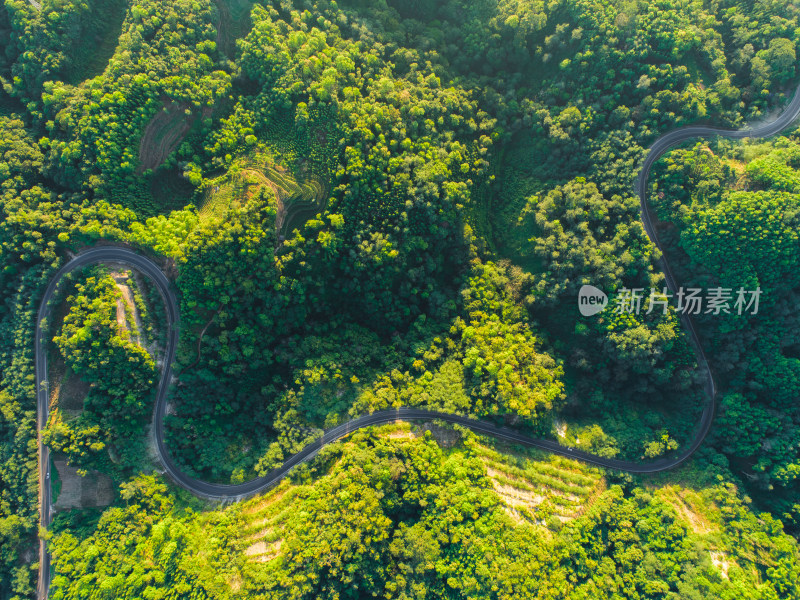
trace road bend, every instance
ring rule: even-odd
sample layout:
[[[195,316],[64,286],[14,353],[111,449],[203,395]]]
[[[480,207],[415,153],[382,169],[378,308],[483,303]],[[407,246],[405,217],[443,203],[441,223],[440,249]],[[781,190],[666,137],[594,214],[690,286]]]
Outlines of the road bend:
[[[199,497],[222,501],[240,500],[276,486],[296,466],[311,459],[325,446],[335,442],[362,428],[400,421],[441,420],[508,442],[579,460],[600,467],[641,474],[658,472],[674,468],[688,459],[704,441],[711,427],[716,409],[717,386],[693,319],[688,315],[682,315],[681,319],[697,355],[698,367],[704,373],[707,401],[691,442],[676,455],[644,463],[598,456],[545,439],[535,438],[490,422],[454,414],[409,407],[381,410],[351,420],[328,430],[266,475],[241,484],[232,485],[207,482],[190,477],[174,461],[166,447],[164,425],[173,364],[178,341],[180,318],[178,301],[167,277],[152,260],[127,248],[114,246],[101,246],[82,252],[65,264],[51,279],[42,298],[36,322],[35,351],[39,437],[40,509],[41,524],[46,530],[52,523],[52,506],[49,450],[42,442],[41,433],[49,419],[49,398],[46,335],[51,314],[51,301],[63,276],[80,268],[99,263],[122,263],[139,271],[154,283],[164,301],[168,328],[163,371],[158,385],[153,417],[153,432],[158,456],[167,475],[177,484]],[[679,287],[659,240],[647,201],[647,185],[650,168],[667,151],[692,139],[718,136],[732,139],[765,138],[778,134],[795,122],[800,114],[800,85],[791,101],[774,121],[754,127],[736,130],[702,126],[692,126],[676,129],[658,138],[648,150],[635,183],[635,191],[640,200],[642,221],[649,238],[662,252],[660,263],[669,290],[674,294]],[[45,540],[41,538],[38,598],[44,600],[49,592],[51,563]]]

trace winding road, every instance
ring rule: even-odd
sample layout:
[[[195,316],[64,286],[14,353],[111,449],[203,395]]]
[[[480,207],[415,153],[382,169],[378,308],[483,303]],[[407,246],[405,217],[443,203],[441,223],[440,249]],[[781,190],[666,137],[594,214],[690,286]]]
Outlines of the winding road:
[[[606,458],[563,446],[553,441],[529,437],[513,430],[488,422],[446,413],[407,407],[379,411],[354,419],[324,432],[322,436],[265,476],[237,485],[214,484],[191,478],[180,470],[171,457],[164,440],[164,421],[175,353],[178,341],[180,316],[177,299],[168,279],[153,261],[129,249],[115,246],[101,246],[82,252],[63,266],[51,279],[42,298],[36,325],[35,350],[38,411],[41,525],[46,529],[52,522],[51,486],[49,449],[41,442],[41,432],[49,419],[49,392],[47,378],[46,332],[51,311],[50,303],[59,283],[66,274],[86,266],[105,262],[122,263],[136,269],[151,279],[161,294],[165,303],[168,331],[163,373],[158,386],[153,418],[153,431],[158,455],[166,472],[173,481],[198,496],[218,500],[237,500],[259,493],[279,483],[292,468],[314,457],[321,448],[338,440],[361,428],[392,422],[437,419],[466,427],[476,432],[521,445],[536,448],[603,467],[635,473],[650,473],[667,470],[681,464],[691,456],[704,441],[711,427],[716,408],[716,384],[693,321],[687,314],[681,317],[696,350],[699,368],[705,373],[707,400],[693,440],[678,455],[645,463]],[[642,165],[635,189],[641,203],[642,222],[649,237],[657,247],[661,247],[646,201],[647,181],[650,169],[656,160],[671,148],[690,139],[711,136],[721,136],[734,139],[771,137],[791,125],[800,115],[800,85],[791,101],[775,121],[754,128],[739,130],[729,130],[711,127],[694,126],[677,129],[658,138],[650,148]],[[37,593],[41,600],[47,598],[50,582],[50,557],[45,540],[40,540],[40,566]],[[666,257],[660,260],[668,288],[675,294],[678,287]]]

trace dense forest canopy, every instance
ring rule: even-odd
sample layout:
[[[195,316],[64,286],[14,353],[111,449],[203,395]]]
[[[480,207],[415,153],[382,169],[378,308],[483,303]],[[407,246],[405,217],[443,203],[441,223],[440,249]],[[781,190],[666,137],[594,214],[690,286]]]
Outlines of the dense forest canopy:
[[[124,502],[93,520],[72,516],[59,522],[54,551],[57,562],[71,567],[55,577],[53,598],[80,598],[84,589],[98,589],[117,598],[135,598],[154,585],[168,598],[328,599],[353,597],[513,599],[610,598],[796,598],[798,582],[797,544],[768,513],[755,514],[714,466],[683,473],[703,491],[695,492],[654,481],[643,487],[627,483],[607,485],[595,472],[570,460],[548,460],[484,446],[468,433],[459,450],[444,451],[430,434],[416,437],[408,431],[387,431],[356,437],[325,456],[319,468],[261,498],[223,511],[200,513],[175,501],[165,486],[153,477],[138,477],[120,488]],[[593,497],[592,506],[575,517],[563,517],[563,505],[543,503],[527,518],[521,505],[511,509],[497,495],[498,472],[507,474],[503,486],[522,485],[519,473],[539,483],[539,492],[556,483],[571,481],[574,494],[582,484]],[[549,500],[568,501],[555,493]]]
[[[632,186],[647,146],[663,132],[694,122],[733,127],[766,120],[785,105],[798,80],[799,6],[793,1],[451,0],[41,0],[2,0],[0,18],[0,598],[31,598],[37,566],[32,556],[38,523],[33,341],[36,310],[47,281],[70,255],[91,245],[121,242],[153,257],[173,280],[181,308],[180,340],[167,420],[167,443],[179,468],[195,477],[232,484],[266,473],[331,425],[387,406],[419,406],[485,418],[605,456],[644,459],[667,455],[690,440],[705,399],[693,352],[674,309],[631,315],[605,311],[589,321],[576,311],[577,289],[595,284],[613,296],[624,288],[664,288],[659,251],[645,233]],[[799,139],[791,129],[781,138],[755,142],[694,141],[662,158],[652,172],[650,197],[666,253],[682,282],[699,287],[760,287],[764,291],[760,314],[699,318],[701,334],[721,383],[719,416],[705,451],[670,481],[635,480],[609,472],[568,520],[545,513],[519,520],[503,509],[502,482],[467,435],[446,451],[432,440],[395,441],[385,432],[365,433],[320,458],[291,484],[300,507],[288,517],[272,506],[265,517],[280,524],[272,558],[254,566],[232,531],[253,522],[246,509],[213,510],[172,489],[149,453],[149,420],[164,349],[164,306],[145,278],[131,274],[125,285],[111,265],[78,273],[59,290],[48,331],[54,415],[43,434],[48,445],[82,473],[102,472],[118,491],[111,509],[62,511],[55,525],[53,598],[113,597],[214,598],[476,597],[797,598],[797,547],[792,537],[800,525],[798,287]],[[705,532],[652,488],[698,489],[715,524]],[[517,486],[552,485],[589,474],[549,471],[509,474]],[[77,410],[60,405],[72,393]]]

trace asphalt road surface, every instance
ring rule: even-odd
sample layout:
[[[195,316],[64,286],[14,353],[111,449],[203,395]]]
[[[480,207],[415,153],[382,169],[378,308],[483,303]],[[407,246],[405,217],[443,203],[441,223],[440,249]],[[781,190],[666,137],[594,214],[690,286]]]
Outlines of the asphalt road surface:
[[[42,299],[37,320],[35,349],[38,415],[37,421],[40,433],[49,418],[46,340],[44,335],[51,312],[50,302],[59,282],[65,274],[89,265],[106,262],[121,263],[131,266],[150,278],[162,295],[166,308],[168,331],[163,373],[158,387],[153,417],[156,448],[165,472],[174,482],[200,497],[218,500],[238,500],[261,492],[277,484],[296,466],[314,457],[321,448],[338,440],[361,428],[398,421],[429,420],[436,419],[466,427],[476,432],[514,443],[577,459],[593,465],[634,473],[652,473],[677,467],[691,456],[704,441],[710,429],[716,409],[716,385],[693,321],[688,315],[681,316],[697,354],[699,368],[705,373],[707,401],[692,442],[676,455],[644,463],[600,457],[583,451],[563,446],[554,441],[529,437],[516,431],[487,422],[457,415],[406,407],[379,411],[354,419],[324,432],[320,437],[265,476],[237,485],[209,483],[189,477],[172,460],[164,440],[164,421],[175,353],[179,334],[179,315],[178,302],[167,278],[153,261],[127,248],[111,246],[101,246],[82,252],[61,268],[51,280]],[[677,129],[658,138],[650,148],[640,170],[635,189],[640,200],[642,219],[646,232],[657,247],[661,248],[646,201],[648,173],[655,161],[668,150],[690,139],[719,136],[736,139],[771,137],[791,125],[800,115],[800,85],[792,100],[775,121],[754,128],[739,130],[729,130],[711,127],[694,126]],[[51,525],[52,511],[49,449],[41,443],[41,433],[39,446],[40,464],[40,503],[41,525],[46,528]],[[43,600],[47,597],[50,583],[50,556],[44,540],[40,540],[40,567],[37,597]],[[669,290],[676,293],[678,286],[667,260],[663,257],[661,264]]]

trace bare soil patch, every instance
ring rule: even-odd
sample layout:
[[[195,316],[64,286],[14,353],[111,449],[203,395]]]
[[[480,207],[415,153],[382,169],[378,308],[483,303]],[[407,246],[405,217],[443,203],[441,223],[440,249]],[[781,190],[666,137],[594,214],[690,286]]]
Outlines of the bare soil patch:
[[[699,534],[707,534],[717,529],[703,514],[704,510],[698,503],[693,501],[691,493],[685,490],[681,490],[676,487],[669,486],[671,488],[664,488],[665,495],[664,496],[665,500],[670,503],[688,524],[694,533]]]
[[[388,433],[386,437],[390,439],[416,439],[418,436],[413,432],[409,430],[399,430]]]
[[[282,540],[276,540],[278,541],[268,543],[260,541],[248,547],[244,552],[245,555],[253,559],[257,562],[266,562],[278,556],[282,544]]]
[[[451,448],[457,445],[461,440],[461,432],[457,430],[447,427],[441,427],[431,423],[425,423],[421,428],[421,432],[430,431],[433,438],[442,448]]]
[[[716,551],[709,551],[712,563],[716,568],[720,570],[722,575],[725,579],[729,579],[728,572],[731,565],[725,553]]]
[[[507,475],[491,468],[487,468],[487,473],[495,490],[501,498],[513,507],[518,506],[522,506],[526,508],[533,509],[545,500],[545,496],[532,491],[510,486],[504,483],[500,483],[499,478]]]

